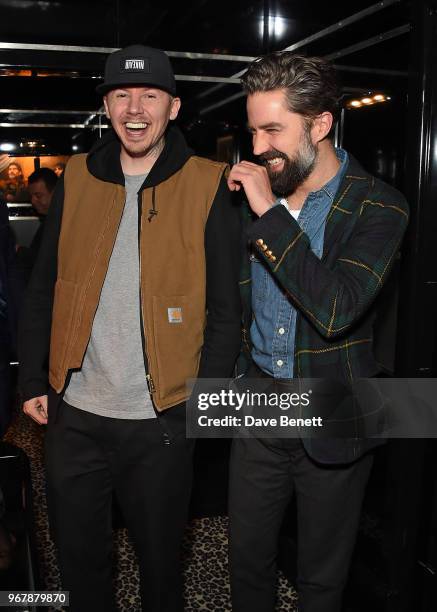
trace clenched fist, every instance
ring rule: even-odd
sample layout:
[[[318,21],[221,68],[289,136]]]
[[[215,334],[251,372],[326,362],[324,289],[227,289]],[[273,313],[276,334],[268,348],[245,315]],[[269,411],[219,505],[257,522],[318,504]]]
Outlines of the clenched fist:
[[[261,216],[271,208],[276,199],[272,191],[267,171],[265,167],[246,161],[242,161],[232,167],[231,171],[227,180],[228,186],[231,191],[238,190],[243,186],[249,204],[254,213]]]

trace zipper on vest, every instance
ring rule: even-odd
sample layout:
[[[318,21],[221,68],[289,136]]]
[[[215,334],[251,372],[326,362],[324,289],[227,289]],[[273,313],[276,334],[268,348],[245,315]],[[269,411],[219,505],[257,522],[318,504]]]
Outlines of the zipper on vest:
[[[149,392],[152,397],[152,404],[161,427],[163,429],[164,445],[170,445],[170,438],[158,413],[153,402],[153,394],[157,391],[152,377],[148,370],[150,359],[147,350],[147,343],[144,331],[143,302],[142,297],[142,273],[141,250],[142,218],[142,192],[139,192],[137,197],[138,207],[138,244],[139,266],[139,291],[140,313],[140,325],[141,337],[144,359],[145,376]]]
[[[153,380],[151,375],[147,373],[146,376],[147,384],[149,392],[152,394],[156,391]]]
[[[139,266],[139,292],[140,314],[140,326],[143,355],[146,355],[147,363],[144,359],[145,375],[148,388],[150,394],[153,394],[156,390],[152,377],[148,371],[149,363],[150,360],[147,351],[147,344],[144,331],[143,303],[142,296],[142,271],[141,248],[142,220],[142,192],[139,192],[137,196],[138,208],[138,244]]]

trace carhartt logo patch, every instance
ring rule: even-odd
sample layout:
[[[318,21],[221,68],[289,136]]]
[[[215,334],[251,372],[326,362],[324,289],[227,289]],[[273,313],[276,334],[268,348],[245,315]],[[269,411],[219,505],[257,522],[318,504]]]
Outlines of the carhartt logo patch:
[[[132,58],[128,59],[124,59],[121,63],[121,67],[124,71],[135,72],[143,71],[150,72],[150,61],[146,58]]]
[[[175,307],[171,308],[168,308],[168,319],[169,323],[181,323],[183,322],[182,309],[181,307]]]

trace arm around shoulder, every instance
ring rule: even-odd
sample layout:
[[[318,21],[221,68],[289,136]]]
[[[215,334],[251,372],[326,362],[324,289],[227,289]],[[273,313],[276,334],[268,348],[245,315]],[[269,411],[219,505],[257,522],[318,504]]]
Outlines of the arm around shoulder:
[[[239,204],[229,191],[226,180],[222,177],[208,217],[205,233],[207,322],[204,334],[204,340],[199,369],[199,378],[231,377],[240,346],[241,308],[238,283],[241,253],[240,243],[241,237],[241,229]]]

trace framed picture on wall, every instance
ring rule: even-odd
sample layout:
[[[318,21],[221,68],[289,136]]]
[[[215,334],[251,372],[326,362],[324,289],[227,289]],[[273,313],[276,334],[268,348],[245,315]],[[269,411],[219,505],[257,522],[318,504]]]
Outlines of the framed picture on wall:
[[[0,199],[10,203],[25,203],[30,202],[29,194],[27,188],[28,177],[39,167],[47,167],[53,170],[59,176],[62,174],[69,157],[65,155],[58,156],[24,157],[4,154],[0,156]]]

